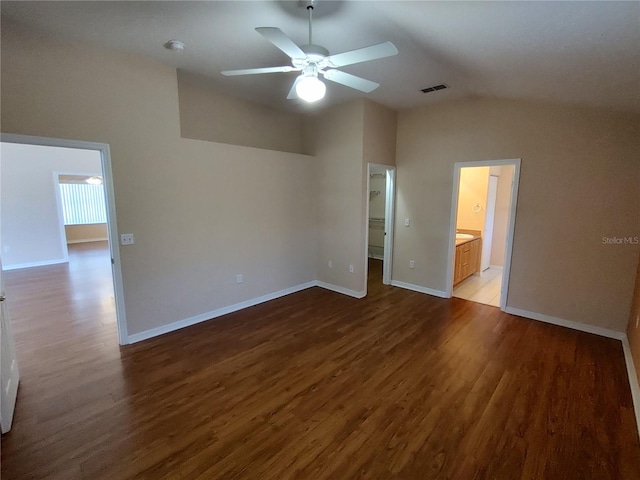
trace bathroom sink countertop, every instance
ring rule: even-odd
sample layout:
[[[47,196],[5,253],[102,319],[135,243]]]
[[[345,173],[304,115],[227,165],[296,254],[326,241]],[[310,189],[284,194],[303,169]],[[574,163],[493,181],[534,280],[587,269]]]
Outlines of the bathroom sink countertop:
[[[463,234],[457,233],[456,235],[455,246],[458,246],[476,239],[480,238],[480,236],[479,235],[467,234]]]

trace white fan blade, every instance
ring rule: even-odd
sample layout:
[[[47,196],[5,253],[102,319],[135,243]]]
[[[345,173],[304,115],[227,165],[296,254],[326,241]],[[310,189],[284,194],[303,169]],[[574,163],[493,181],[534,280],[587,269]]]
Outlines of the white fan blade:
[[[385,42],[380,44],[375,45],[355,50],[335,55],[329,56],[327,59],[330,66],[338,67],[374,60],[399,54],[398,51],[394,44],[390,42]]]
[[[369,93],[380,86],[378,83],[347,73],[338,70],[331,69],[323,73],[326,79],[366,93]]]
[[[307,56],[297,45],[278,28],[274,27],[257,27],[255,30],[262,35],[269,41],[291,58],[302,59],[306,58]]]
[[[254,74],[277,73],[283,73],[290,72],[294,70],[300,70],[290,66],[280,66],[278,67],[269,67],[263,68],[247,69],[226,71],[222,71],[221,74],[227,76],[249,75]]]
[[[302,76],[297,76],[287,96],[287,99],[294,99],[298,98],[296,91],[296,87],[299,81],[301,80]]]

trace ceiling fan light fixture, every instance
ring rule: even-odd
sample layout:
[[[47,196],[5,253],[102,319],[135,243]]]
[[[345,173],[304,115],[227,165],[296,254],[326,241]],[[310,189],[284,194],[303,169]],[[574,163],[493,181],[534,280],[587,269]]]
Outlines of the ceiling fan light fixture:
[[[316,76],[302,76],[296,85],[296,95],[303,100],[310,103],[316,102],[324,97],[326,92],[326,85]]]
[[[248,75],[297,71],[302,71],[301,75],[297,77],[288,94],[287,99],[299,98],[309,103],[316,102],[324,97],[326,92],[326,85],[318,78],[320,73],[325,79],[368,94],[377,88],[379,84],[336,69],[345,66],[379,59],[399,54],[397,49],[390,41],[330,56],[328,49],[313,43],[312,28],[312,15],[316,0],[306,0],[306,7],[309,13],[309,40],[307,45],[299,46],[288,37],[278,27],[256,27],[256,31],[291,59],[292,67],[285,66],[221,71],[226,76]]]
[[[101,177],[97,176],[94,176],[90,177],[85,180],[86,182],[87,183],[91,185],[102,185],[103,181]]]

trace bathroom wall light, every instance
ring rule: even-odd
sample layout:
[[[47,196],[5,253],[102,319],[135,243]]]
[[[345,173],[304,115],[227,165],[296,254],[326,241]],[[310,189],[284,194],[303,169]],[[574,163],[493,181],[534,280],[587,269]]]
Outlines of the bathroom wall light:
[[[303,100],[310,103],[315,102],[323,98],[326,92],[326,85],[314,75],[305,76],[305,75],[296,83],[296,95]]]

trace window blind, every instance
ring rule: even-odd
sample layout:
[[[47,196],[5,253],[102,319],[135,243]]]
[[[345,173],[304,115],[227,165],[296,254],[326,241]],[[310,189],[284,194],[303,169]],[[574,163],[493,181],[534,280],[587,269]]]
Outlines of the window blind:
[[[94,185],[78,183],[61,183],[60,188],[64,221],[64,225],[107,223],[104,189],[104,185]]]

